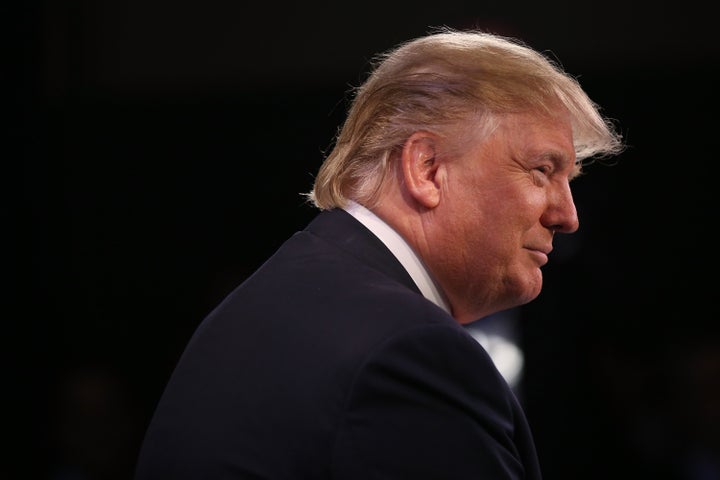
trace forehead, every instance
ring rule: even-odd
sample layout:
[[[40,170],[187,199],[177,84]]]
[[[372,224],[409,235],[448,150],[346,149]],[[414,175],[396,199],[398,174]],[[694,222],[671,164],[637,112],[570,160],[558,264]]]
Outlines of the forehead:
[[[575,165],[576,159],[573,138],[573,131],[569,116],[565,115],[557,115],[553,116],[541,114],[523,113],[502,115],[499,119],[498,125],[493,135],[498,134],[513,154],[525,159],[544,159],[565,164]]]

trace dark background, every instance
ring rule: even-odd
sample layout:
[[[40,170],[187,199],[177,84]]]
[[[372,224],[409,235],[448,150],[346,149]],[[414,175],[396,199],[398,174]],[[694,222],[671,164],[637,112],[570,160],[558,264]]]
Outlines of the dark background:
[[[546,479],[720,479],[720,344],[718,332],[718,176],[717,27],[707,2],[601,2],[390,2],[386,1],[293,3],[167,0],[47,0],[2,7],[7,26],[4,111],[9,119],[3,157],[3,237],[6,278],[7,388],[4,394],[9,459],[0,466],[0,478],[64,480],[130,479],[139,442],[163,386],[192,331],[209,310],[315,213],[302,199],[348,106],[346,92],[361,81],[373,54],[438,26],[475,27],[522,38],[531,46],[557,57],[617,124],[630,146],[614,166],[593,165],[574,185],[582,230],[561,242],[545,272],[547,285],[538,300],[520,310],[526,364],[521,396],[535,433]]]

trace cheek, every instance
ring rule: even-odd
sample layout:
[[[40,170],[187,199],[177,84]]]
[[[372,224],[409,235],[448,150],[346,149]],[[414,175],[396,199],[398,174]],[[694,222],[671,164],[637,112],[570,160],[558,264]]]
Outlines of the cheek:
[[[546,204],[546,194],[543,188],[532,186],[534,187],[521,187],[509,189],[502,194],[497,195],[499,200],[490,211],[495,220],[505,223],[519,230],[522,230],[530,228],[539,222]]]
[[[522,239],[524,233],[534,227],[539,222],[545,200],[543,188],[523,183],[528,180],[521,178],[498,180],[501,176],[495,175],[490,182],[484,180],[488,176],[467,175],[464,177],[456,176],[456,183],[443,204],[446,229],[446,241],[453,245],[464,245],[477,255],[478,249],[497,253],[515,247]]]

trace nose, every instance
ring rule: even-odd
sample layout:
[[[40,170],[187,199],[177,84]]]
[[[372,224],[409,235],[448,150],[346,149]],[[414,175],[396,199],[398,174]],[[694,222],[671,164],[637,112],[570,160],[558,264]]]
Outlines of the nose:
[[[556,232],[563,233],[572,233],[578,230],[579,226],[579,221],[575,204],[569,183],[564,183],[549,193],[547,207],[541,219],[541,223],[547,228]]]

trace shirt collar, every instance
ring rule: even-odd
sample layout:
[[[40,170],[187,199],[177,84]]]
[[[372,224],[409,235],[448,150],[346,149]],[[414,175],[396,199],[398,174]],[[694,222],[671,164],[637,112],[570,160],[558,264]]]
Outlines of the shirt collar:
[[[436,304],[450,314],[449,305],[435,282],[421,260],[407,242],[391,227],[367,208],[349,199],[345,210],[380,239],[398,260],[412,278],[424,297]]]

